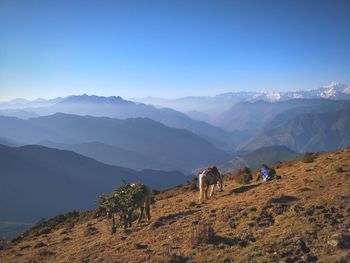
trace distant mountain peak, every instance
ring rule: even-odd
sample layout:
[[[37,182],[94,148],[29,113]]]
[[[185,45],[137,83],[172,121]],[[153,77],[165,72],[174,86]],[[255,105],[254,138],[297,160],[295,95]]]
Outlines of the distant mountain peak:
[[[338,81],[333,81],[327,85],[323,86],[323,88],[332,89],[340,89],[338,88],[342,89],[346,87],[347,87],[347,85]]]
[[[325,98],[334,98],[338,96],[338,94],[343,93],[348,94],[348,92],[346,92],[348,87],[344,84],[337,81],[334,81],[329,84],[319,89],[320,91],[320,97]]]
[[[119,96],[112,96],[108,97],[92,95],[82,94],[84,95],[73,95],[68,97],[64,99],[61,103],[70,104],[72,103],[77,104],[125,104],[129,104],[133,103],[133,102],[125,100],[121,97]]]

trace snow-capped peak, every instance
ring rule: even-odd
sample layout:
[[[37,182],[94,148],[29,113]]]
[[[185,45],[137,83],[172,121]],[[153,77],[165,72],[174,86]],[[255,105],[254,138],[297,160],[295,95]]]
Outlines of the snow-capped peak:
[[[343,93],[348,94],[350,94],[350,86],[346,87],[343,91]]]
[[[324,98],[329,98],[338,96],[337,95],[337,93],[346,93],[344,92],[347,86],[344,84],[339,82],[333,81],[328,85],[323,87],[320,91],[321,91],[320,96]]]
[[[265,95],[267,100],[273,102],[271,101],[276,101],[280,100],[281,96],[281,94],[277,92],[269,91],[264,93],[266,94]]]
[[[346,85],[337,81],[334,81],[329,84],[323,87],[323,88],[328,89],[332,89],[339,90],[339,91],[344,89],[346,86]]]

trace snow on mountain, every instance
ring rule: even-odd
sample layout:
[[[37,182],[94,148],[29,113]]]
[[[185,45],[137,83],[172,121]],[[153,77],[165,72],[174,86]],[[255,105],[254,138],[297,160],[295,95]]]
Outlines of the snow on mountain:
[[[21,109],[35,107],[42,107],[51,106],[57,104],[78,104],[82,105],[91,104],[116,105],[142,103],[160,108],[164,107],[174,109],[181,112],[199,112],[204,113],[209,116],[215,116],[227,110],[235,104],[244,101],[256,101],[261,100],[270,102],[283,101],[293,99],[313,99],[317,98],[332,99],[350,99],[350,86],[337,82],[331,82],[330,84],[319,88],[307,90],[283,91],[279,92],[275,91],[238,91],[219,94],[215,96],[193,96],[171,99],[149,97],[143,98],[134,98],[130,100],[125,100],[118,96],[105,97],[93,95],[89,96],[85,94],[76,96],[70,96],[63,98],[57,98],[49,100],[39,99],[31,101],[23,99],[17,99],[6,102],[0,102],[0,109]],[[193,118],[198,119],[198,117]]]
[[[347,86],[344,84],[337,82],[332,82],[330,84],[319,89],[320,91],[320,97],[325,98],[335,98],[343,93],[345,93],[344,91]]]
[[[350,86],[348,87],[343,90],[343,93],[348,94],[350,94]]]

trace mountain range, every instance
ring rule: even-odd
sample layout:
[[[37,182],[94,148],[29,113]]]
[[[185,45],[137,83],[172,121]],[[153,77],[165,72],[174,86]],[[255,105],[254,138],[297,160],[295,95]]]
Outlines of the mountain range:
[[[350,108],[350,100],[311,99],[292,99],[287,101],[269,102],[260,100],[253,102],[240,102],[236,104],[216,118],[216,125],[217,125],[229,131],[243,131],[250,134],[255,134],[263,130],[267,130],[282,124],[301,114],[310,113],[318,113],[333,112]]]
[[[229,92],[217,95],[212,97],[208,96],[193,96],[174,99],[167,99],[151,97],[141,98],[133,98],[132,100],[148,104],[156,105],[158,107],[169,107],[188,114],[193,118],[205,121],[210,121],[212,117],[214,117],[224,112],[237,103],[247,101],[252,102],[261,100],[269,102],[283,101],[293,99],[321,99],[319,98],[328,99],[342,99],[340,100],[350,99],[350,86],[339,82],[333,82],[328,85],[319,88],[307,90],[285,91],[280,92],[272,91],[249,91]],[[203,113],[198,115],[197,112]]]
[[[98,117],[107,117],[120,119],[133,118],[148,118],[159,122],[172,128],[186,129],[206,139],[218,147],[227,149],[230,147],[237,145],[234,134],[205,122],[192,119],[185,114],[169,108],[163,108],[159,109],[153,106],[125,100],[118,96],[105,97],[92,95],[75,95],[64,98],[60,98],[47,101],[47,105],[41,106],[37,106],[36,102],[32,107],[30,103],[22,104],[26,106],[16,110],[15,106],[10,109],[0,111],[0,115],[9,116],[13,116],[24,119],[37,116],[45,116],[57,113],[65,113],[85,116],[86,115]],[[12,103],[8,103],[4,105],[12,105]]]
[[[234,171],[244,166],[256,169],[263,163],[271,164],[279,160],[291,159],[306,151],[328,151],[340,149],[350,146],[350,110],[349,89],[346,85],[334,84],[328,87],[306,92],[257,95],[253,92],[229,93],[216,96],[214,100],[210,97],[189,97],[182,101],[184,106],[188,102],[198,106],[190,115],[209,120],[208,122],[195,120],[183,113],[169,108],[162,108],[126,100],[118,96],[107,97],[83,95],[49,100],[38,99],[34,101],[18,100],[0,104],[0,212],[0,221],[29,222],[69,210],[92,208],[94,197],[103,192],[109,192],[124,181],[141,181],[157,188],[169,187],[186,181],[189,177],[184,175],[216,163],[222,173]],[[212,107],[209,115],[202,107]]]
[[[181,129],[170,128],[158,122],[145,118],[137,118],[121,120],[104,117],[81,116],[61,113],[57,113],[53,115],[23,120],[13,117],[0,116],[0,137],[12,140],[22,145],[27,144],[46,144],[45,141],[61,144],[59,148],[70,149],[77,148],[76,144],[90,143],[93,147],[89,149],[90,154],[98,148],[95,155],[88,155],[95,158],[98,150],[101,155],[98,159],[103,160],[105,155],[109,155],[111,150],[116,151],[124,150],[122,154],[134,155],[128,162],[134,162],[138,161],[143,157],[142,163],[135,164],[134,168],[143,169],[148,168],[170,170],[180,170],[186,172],[190,172],[196,168],[228,160],[229,156],[226,152],[216,148],[206,140],[188,131]],[[114,158],[113,164],[124,164],[117,154],[114,156],[109,156],[110,160]],[[98,142],[112,147],[104,147],[101,144],[97,145],[92,143]],[[64,146],[68,144],[73,144],[73,146]],[[105,151],[102,156],[101,151]],[[141,164],[145,162],[145,167]]]
[[[250,151],[258,149],[262,147],[276,145],[283,145],[297,152],[316,151],[327,151],[341,149],[350,146],[350,109],[345,109],[345,110],[323,113],[311,113],[301,114],[293,118],[280,126],[258,134],[247,141],[238,146],[237,150]]]
[[[69,151],[54,149],[36,145],[31,145],[20,147],[11,147],[0,145],[0,165],[1,169],[0,178],[0,221],[32,222],[41,218],[46,218],[68,210],[86,209],[94,206],[96,196],[102,193],[108,193],[125,181],[127,182],[140,181],[157,188],[164,188],[185,182],[188,177],[179,172],[168,172],[153,170],[145,170],[138,172],[126,168],[108,165]]]

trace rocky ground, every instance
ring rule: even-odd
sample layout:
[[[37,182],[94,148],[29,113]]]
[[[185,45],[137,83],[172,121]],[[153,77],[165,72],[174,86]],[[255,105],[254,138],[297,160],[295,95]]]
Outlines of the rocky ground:
[[[152,222],[132,227],[126,231],[119,228],[114,236],[110,232],[110,222],[105,218],[93,218],[93,212],[72,213],[61,215],[50,221],[40,223],[23,237],[19,238],[8,245],[3,245],[0,251],[0,262],[150,262],[291,262],[350,262],[350,148],[342,151],[312,155],[309,159],[278,163],[275,167],[281,179],[262,184],[254,182],[242,186],[227,176],[223,193],[218,193],[204,204],[198,204],[198,192],[191,189],[191,185],[181,186],[159,193],[155,197],[156,201],[152,208]]]

